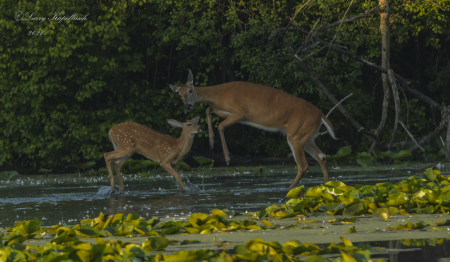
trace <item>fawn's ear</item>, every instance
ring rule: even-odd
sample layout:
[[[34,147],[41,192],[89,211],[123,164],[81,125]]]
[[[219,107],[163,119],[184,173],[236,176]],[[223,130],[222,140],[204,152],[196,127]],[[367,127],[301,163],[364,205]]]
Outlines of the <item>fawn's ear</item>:
[[[173,91],[177,92],[181,87],[176,86],[169,84],[170,89]]]
[[[200,119],[200,115],[197,116],[193,119],[192,120],[197,124],[198,124]]]
[[[182,128],[183,124],[182,123],[178,121],[173,119],[169,119],[168,121],[167,119],[168,124],[172,126],[173,127],[177,127]]]
[[[189,83],[193,84],[193,75],[191,70],[189,69],[188,68],[189,72],[187,83]]]

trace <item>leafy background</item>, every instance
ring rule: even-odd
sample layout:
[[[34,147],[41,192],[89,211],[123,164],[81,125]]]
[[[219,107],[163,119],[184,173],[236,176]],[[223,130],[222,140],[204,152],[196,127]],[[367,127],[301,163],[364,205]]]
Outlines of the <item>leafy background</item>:
[[[200,114],[205,122],[205,107],[197,104],[193,112],[186,113],[179,97],[168,89],[168,83],[182,85],[186,80],[188,67],[193,70],[197,87],[237,80],[259,83],[275,87],[310,101],[326,113],[333,106],[291,57],[279,39],[269,40],[270,35],[281,25],[286,25],[299,6],[307,1],[234,1],[216,0],[72,1],[67,0],[21,1],[4,0],[0,2],[0,131],[0,165],[4,167],[50,167],[61,168],[71,163],[92,160],[101,162],[104,153],[113,150],[106,133],[114,124],[130,120],[144,124],[160,132],[178,136],[180,131],[166,125],[166,119],[184,120]],[[394,0],[390,2],[391,18],[391,68],[410,81],[413,87],[441,103],[447,103],[450,96],[449,30],[450,4],[446,0],[428,1]],[[316,49],[305,60],[335,96],[340,99],[351,93],[355,95],[344,103],[355,119],[368,129],[375,129],[381,117],[382,90],[380,73],[326,49]],[[229,147],[235,155],[258,155],[285,156],[291,152],[282,136],[239,125],[227,128],[226,134]],[[379,15],[372,16],[341,26],[334,43],[376,63],[380,62],[381,36],[379,30]],[[313,1],[299,13],[292,25],[306,29],[341,20],[351,1],[320,1]],[[344,139],[332,143],[328,137],[318,139],[317,145],[330,155],[348,143],[355,149],[366,150],[369,143],[347,124],[341,115],[335,112],[329,118],[334,123],[345,122],[337,135]],[[435,114],[422,102],[408,97],[410,130],[419,137],[434,129],[437,120]],[[17,11],[35,12],[35,16],[52,17],[52,12],[63,12],[67,16],[76,13],[83,15],[90,13],[86,21],[16,21],[15,15]],[[377,1],[357,0],[350,6],[347,17],[359,14],[377,5]],[[196,139],[191,153],[203,155],[210,153],[208,142],[204,135]],[[391,133],[393,115],[390,115],[381,139],[386,143]],[[286,33],[292,43],[298,47],[302,42],[302,36],[294,33]],[[337,27],[320,34],[325,40],[331,41],[336,33]],[[30,36],[28,31],[45,31],[42,36]],[[400,131],[396,140],[405,139],[406,134]],[[215,154],[221,152],[220,141],[214,149]],[[403,113],[406,118],[406,101],[403,99]],[[216,127],[220,120],[214,115],[213,120]]]

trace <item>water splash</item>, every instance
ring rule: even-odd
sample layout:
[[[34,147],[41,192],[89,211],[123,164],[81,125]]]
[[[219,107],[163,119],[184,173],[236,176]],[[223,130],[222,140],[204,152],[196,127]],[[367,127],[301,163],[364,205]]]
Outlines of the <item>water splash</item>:
[[[186,188],[189,193],[197,193],[205,190],[202,190],[196,185],[191,182],[190,181],[186,176],[184,179],[185,180],[185,184]],[[178,184],[177,185],[179,188]]]
[[[99,188],[99,189],[97,193],[97,195],[108,195],[112,194],[112,190],[111,186],[106,186]],[[117,193],[117,188],[116,191]]]

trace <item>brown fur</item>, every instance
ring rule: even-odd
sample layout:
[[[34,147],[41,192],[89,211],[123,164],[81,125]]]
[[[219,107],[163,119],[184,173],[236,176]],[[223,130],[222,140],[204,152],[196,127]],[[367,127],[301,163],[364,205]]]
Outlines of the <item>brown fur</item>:
[[[231,82],[219,85],[206,87],[194,87],[192,74],[190,71],[188,81],[184,87],[169,86],[173,90],[179,93],[187,109],[191,109],[195,101],[209,105],[207,110],[208,128],[211,147],[214,142],[210,113],[214,113],[224,119],[218,127],[223,149],[224,157],[228,164],[230,160],[224,134],[225,127],[239,122],[267,130],[285,133],[289,142],[298,167],[298,173],[290,187],[291,189],[298,183],[309,167],[304,154],[305,150],[318,161],[322,168],[325,182],[328,182],[328,175],[326,155],[313,143],[323,119],[330,134],[334,137],[331,123],[319,109],[307,101],[271,87],[245,82]]]
[[[192,145],[194,136],[204,128],[198,124],[199,116],[183,123],[173,120],[168,120],[169,124],[175,127],[181,127],[183,130],[181,136],[177,139],[170,136],[155,131],[143,125],[132,122],[128,122],[120,123],[112,127],[109,132],[109,136],[116,150],[104,154],[104,156],[110,179],[113,193],[115,190],[115,183],[111,167],[111,162],[113,161],[121,193],[125,192],[122,181],[120,169],[123,163],[130,158],[133,154],[138,153],[152,160],[157,162],[173,176],[184,192],[186,189],[181,178],[176,169],[176,166],[189,151]]]

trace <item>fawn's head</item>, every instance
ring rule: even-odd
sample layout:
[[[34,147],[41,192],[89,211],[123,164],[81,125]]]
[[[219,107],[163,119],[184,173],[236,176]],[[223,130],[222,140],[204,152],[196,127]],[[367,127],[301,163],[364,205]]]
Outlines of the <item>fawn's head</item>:
[[[196,95],[194,86],[193,81],[193,75],[191,70],[189,70],[188,80],[186,84],[184,86],[180,87],[172,85],[168,85],[173,91],[178,92],[187,110],[192,110],[194,105],[197,100],[197,95]]]
[[[178,127],[183,129],[183,131],[187,131],[190,134],[194,134],[198,133],[203,132],[204,128],[204,127],[199,124],[200,116],[196,116],[196,117],[190,120],[188,120],[184,122],[180,122],[176,120],[173,119],[167,120],[168,124],[174,127]]]

